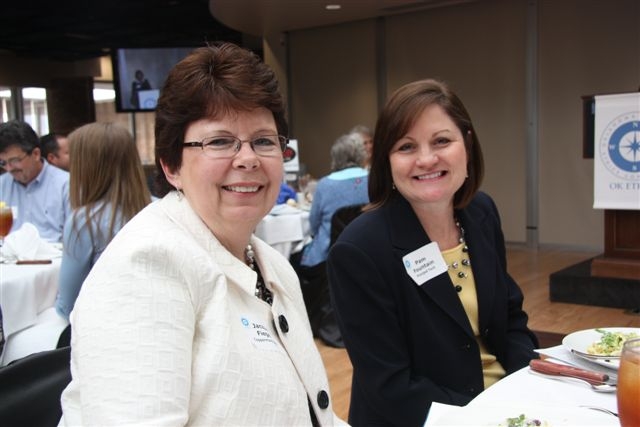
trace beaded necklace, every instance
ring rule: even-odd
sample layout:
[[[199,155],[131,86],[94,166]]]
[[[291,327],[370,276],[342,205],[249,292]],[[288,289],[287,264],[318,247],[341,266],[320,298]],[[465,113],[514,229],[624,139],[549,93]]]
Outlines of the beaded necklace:
[[[460,231],[460,236],[458,240],[462,247],[463,258],[460,262],[454,261],[450,264],[448,264],[448,269],[456,270],[460,269],[455,275],[456,279],[457,278],[461,280],[455,285],[455,289],[457,292],[461,292],[463,288],[460,283],[464,283],[464,279],[468,278],[468,274],[465,270],[469,269],[471,265],[469,257],[469,250],[465,240],[465,231],[458,220],[456,218],[455,223]],[[466,253],[466,258],[464,257]]]
[[[260,270],[256,262],[255,257],[255,253],[251,245],[248,245],[245,250],[245,259],[248,266],[257,273],[257,280],[254,295],[259,298],[266,302],[271,306],[273,302],[273,294],[266,286]]]

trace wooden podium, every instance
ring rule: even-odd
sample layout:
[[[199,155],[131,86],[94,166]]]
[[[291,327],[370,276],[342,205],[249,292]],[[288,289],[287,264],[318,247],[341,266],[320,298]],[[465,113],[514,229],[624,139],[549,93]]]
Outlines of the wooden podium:
[[[633,279],[640,281],[640,211],[628,210],[605,210],[605,250],[603,255],[593,258],[591,266],[591,274],[594,276]]]
[[[605,250],[603,254],[593,259],[591,265],[591,276],[630,279],[640,281],[640,210],[605,210]],[[583,106],[583,158],[593,158],[594,152],[595,95],[582,96]]]

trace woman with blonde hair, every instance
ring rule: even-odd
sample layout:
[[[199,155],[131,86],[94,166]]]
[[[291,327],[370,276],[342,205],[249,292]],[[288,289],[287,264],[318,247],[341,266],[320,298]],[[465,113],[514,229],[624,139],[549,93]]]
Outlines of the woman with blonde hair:
[[[74,213],[66,221],[63,234],[63,243],[64,249],[60,275],[60,284],[56,304],[56,311],[62,316],[68,319],[83,282],[93,266],[115,234],[134,216],[150,202],[151,198],[135,142],[128,130],[112,123],[90,123],[77,129],[69,135],[70,153],[70,202]]]

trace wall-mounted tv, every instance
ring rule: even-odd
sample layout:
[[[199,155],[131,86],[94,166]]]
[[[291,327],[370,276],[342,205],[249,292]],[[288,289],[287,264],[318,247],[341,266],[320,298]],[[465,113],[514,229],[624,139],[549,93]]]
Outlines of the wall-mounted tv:
[[[160,90],[171,68],[190,53],[196,47],[170,47],[168,48],[123,48],[115,49],[112,54],[112,60],[115,92],[116,96],[116,112],[147,112],[155,110]]]

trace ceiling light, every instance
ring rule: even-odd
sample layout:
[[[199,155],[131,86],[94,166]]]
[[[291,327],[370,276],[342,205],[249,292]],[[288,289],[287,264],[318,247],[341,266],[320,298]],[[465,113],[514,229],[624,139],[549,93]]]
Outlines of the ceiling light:
[[[325,6],[326,10],[339,10],[341,9],[341,5],[339,4],[328,4]]]

